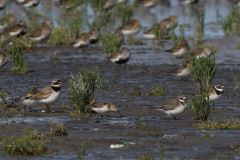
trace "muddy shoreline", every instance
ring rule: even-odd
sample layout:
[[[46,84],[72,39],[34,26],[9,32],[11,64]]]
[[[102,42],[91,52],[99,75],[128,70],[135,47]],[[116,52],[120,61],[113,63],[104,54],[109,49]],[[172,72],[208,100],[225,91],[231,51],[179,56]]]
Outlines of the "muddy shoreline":
[[[53,123],[62,122],[66,128],[68,135],[59,137],[53,140],[46,140],[47,148],[56,152],[41,156],[10,156],[0,151],[0,157],[7,159],[17,158],[18,159],[53,159],[76,159],[79,143],[84,143],[86,151],[85,159],[121,159],[139,159],[141,155],[157,158],[159,145],[164,146],[165,159],[172,159],[174,156],[180,159],[216,159],[220,156],[223,159],[235,159],[239,156],[239,152],[229,146],[233,144],[239,144],[239,130],[207,130],[210,134],[214,133],[214,137],[202,137],[202,132],[191,125],[201,123],[193,119],[195,116],[193,112],[188,109],[176,120],[172,120],[161,112],[152,110],[151,108],[161,106],[167,101],[180,95],[185,94],[190,98],[191,93],[196,93],[196,86],[190,77],[181,80],[168,74],[167,71],[175,68],[179,65],[161,64],[150,65],[140,64],[132,64],[131,60],[125,65],[119,67],[106,60],[102,52],[98,47],[89,49],[87,53],[83,53],[70,47],[47,47],[32,51],[26,51],[24,55],[31,72],[24,74],[15,74],[11,73],[12,62],[6,65],[0,75],[1,88],[7,92],[11,92],[16,98],[24,93],[31,87],[43,88],[49,84],[53,78],[60,78],[63,84],[62,94],[59,101],[49,107],[56,113],[41,113],[42,106],[34,108],[37,112],[25,112],[25,118],[18,117],[22,109],[13,109],[13,110],[1,108],[1,113],[8,113],[15,118],[1,118],[2,122],[1,126],[1,134],[8,135],[23,135],[22,129],[30,126],[40,132],[49,132],[50,127]],[[69,94],[67,89],[67,85],[70,74],[76,75],[81,69],[85,70],[93,67],[97,66],[102,75],[103,79],[107,81],[107,87],[96,91],[96,101],[109,101],[118,105],[123,117],[121,117],[116,113],[108,113],[101,119],[97,113],[89,117],[78,119],[71,117],[68,111],[72,111],[72,104],[69,99]],[[239,118],[239,93],[234,88],[233,76],[239,75],[240,71],[236,68],[226,64],[219,64],[217,73],[212,83],[213,84],[221,82],[226,86],[227,90],[222,99],[215,103],[215,108],[211,108],[210,121],[216,117],[220,122],[222,113],[226,119]],[[164,84],[166,91],[166,96],[149,96],[143,93],[156,89],[159,83]],[[58,52],[59,60],[49,61],[49,59],[54,52]],[[123,148],[114,149],[110,148],[111,144],[124,144]],[[139,92],[144,94],[138,95],[120,94],[123,93],[135,92]],[[139,127],[139,119],[144,117],[143,127]],[[6,126],[5,122],[15,121],[14,125]],[[59,108],[63,105],[68,106],[66,110]],[[134,53],[133,57],[138,55]]]

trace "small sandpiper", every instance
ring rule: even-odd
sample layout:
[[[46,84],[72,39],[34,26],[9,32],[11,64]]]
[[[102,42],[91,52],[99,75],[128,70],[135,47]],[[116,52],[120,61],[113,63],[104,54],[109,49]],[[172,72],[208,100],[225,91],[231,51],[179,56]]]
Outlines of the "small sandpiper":
[[[162,24],[161,26],[160,24],[159,29],[160,30],[156,31],[156,26],[153,27],[147,31],[142,34],[142,36],[143,36],[149,39],[156,39],[156,34],[157,34],[161,37],[162,37],[166,34],[166,30],[164,26]]]
[[[109,57],[106,57],[111,60],[112,64],[113,63],[119,64],[119,67],[122,66],[120,65],[125,63],[128,62],[129,58],[130,60],[131,55],[130,50],[127,48],[125,46],[122,50],[118,51],[119,52]]]
[[[198,58],[202,57],[203,58],[209,57],[211,54],[211,49],[210,49],[207,47],[200,49],[195,51],[190,54],[190,55],[195,57]]]
[[[99,40],[99,30],[96,28],[93,29],[89,32],[90,36],[90,45],[93,44],[97,43]]]
[[[26,22],[24,20],[20,20],[18,24],[16,25],[15,25],[8,30],[10,35],[13,36],[18,36],[26,34],[28,28]]]
[[[163,20],[159,23],[168,29],[169,28],[176,28],[176,27],[178,23],[177,16],[176,15],[173,15],[169,16],[169,18]]]
[[[90,34],[85,32],[81,34],[79,38],[78,38],[73,46],[76,48],[83,48],[83,53],[84,51],[84,49],[88,47],[90,44]]]
[[[116,0],[106,0],[104,5],[103,8],[103,9],[108,10],[114,7],[116,3]]]
[[[177,98],[173,99],[169,101],[161,108],[157,108],[157,110],[161,110],[162,111],[166,114],[172,116],[170,117],[173,117],[171,118],[176,120],[176,117],[175,116],[182,114],[187,106],[187,97],[184,95],[182,95]]]
[[[1,18],[0,25],[0,29],[3,29],[7,27],[11,26],[15,23],[15,19],[14,15],[10,13],[11,14],[9,14],[5,17],[2,19]]]
[[[10,35],[8,29],[6,28],[4,28],[0,34],[0,42],[6,44],[4,43],[8,43],[9,38],[10,40]]]
[[[170,72],[168,72],[177,77],[182,77],[180,78],[185,77],[186,77],[190,75],[191,74],[190,69],[190,68],[192,65],[191,61],[189,59],[186,63],[186,64],[183,65]]]
[[[0,0],[0,10],[4,9],[6,5],[6,0]]]
[[[8,60],[5,54],[3,49],[1,47],[0,49],[0,68],[1,68],[5,65],[7,64],[7,60]]]
[[[119,28],[117,29],[121,30],[124,35],[128,35],[130,36],[138,34],[141,30],[141,24],[139,20],[136,19],[132,20],[133,21],[127,23],[123,25]]]
[[[120,114],[119,110],[118,109],[117,105],[113,104],[109,102],[100,102],[96,103],[87,105],[94,111],[98,113],[102,114],[107,112],[116,111]]]
[[[23,105],[27,107],[29,107],[29,111],[31,112],[31,108],[35,102],[29,99],[36,94],[37,94],[38,91],[36,87],[31,87],[31,89],[23,95],[20,99],[20,101],[22,104]]]
[[[39,0],[26,0],[22,3],[24,7],[28,7],[37,6],[39,4]]]
[[[53,103],[57,101],[58,100],[60,96],[61,86],[61,80],[57,78],[56,78],[50,83],[52,84],[48,86],[39,91],[39,92],[30,98],[30,101],[31,105],[36,105],[36,102],[45,104],[44,105],[44,110],[41,112],[50,112],[50,109],[48,105]]]
[[[175,56],[177,57],[181,57],[189,51],[189,47],[190,48],[188,43],[187,40],[182,40],[181,43],[175,46],[171,49],[169,50],[165,50],[165,52],[167,52],[171,53]]]
[[[124,43],[124,35],[121,30],[117,29],[116,30],[114,34],[118,36],[119,40],[123,43]]]
[[[159,0],[141,0],[137,2],[139,3],[137,4],[144,6],[142,7],[150,8],[155,7],[158,1]]]
[[[224,87],[225,86],[221,84],[217,84],[217,85],[209,87],[208,89],[209,99],[210,102],[214,102],[213,105],[214,108],[215,101],[219,100],[223,94],[225,89]]]
[[[26,37],[37,42],[41,42],[42,43],[43,41],[47,41],[51,35],[51,29],[53,25],[53,23],[51,19],[49,18],[47,19],[38,26],[37,29],[34,34],[33,34],[29,36]]]

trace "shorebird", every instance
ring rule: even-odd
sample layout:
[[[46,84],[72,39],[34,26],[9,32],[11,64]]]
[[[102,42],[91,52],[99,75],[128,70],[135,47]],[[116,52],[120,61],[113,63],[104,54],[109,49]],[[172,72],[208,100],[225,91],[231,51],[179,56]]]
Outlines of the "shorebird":
[[[0,29],[3,29],[12,25],[15,23],[15,19],[14,15],[10,13],[11,14],[9,14],[5,17],[2,19],[1,18],[0,25]]]
[[[24,2],[22,3],[24,7],[28,7],[37,6],[39,4],[39,0],[24,0]]]
[[[137,4],[144,6],[142,7],[150,8],[155,7],[158,1],[159,0],[141,0],[137,2],[139,3]]]
[[[49,18],[47,19],[38,26],[37,29],[32,35],[26,37],[37,42],[41,42],[41,45],[43,41],[47,41],[51,35],[51,28],[53,27],[53,23],[51,19]]]
[[[4,28],[0,34],[0,42],[3,43],[7,43],[10,38],[10,36],[9,32],[7,28]]]
[[[0,68],[1,68],[5,65],[7,64],[7,60],[8,60],[5,54],[3,49],[0,48]]]
[[[27,30],[28,29],[25,21],[24,20],[20,20],[18,24],[16,25],[15,25],[8,30],[10,35],[13,36],[18,36],[26,34]]]
[[[191,74],[190,69],[190,68],[192,65],[191,61],[189,59],[186,63],[186,64],[183,65],[170,72],[168,72],[177,77],[182,77],[180,78],[185,77],[186,77],[190,75]]]
[[[35,101],[29,99],[36,94],[38,93],[36,92],[38,92],[36,87],[31,87],[31,89],[23,95],[20,99],[20,101],[22,104],[23,105],[27,107],[29,107],[29,111],[31,112],[31,108],[35,102]]]
[[[117,29],[116,30],[114,34],[118,36],[119,40],[123,43],[124,43],[124,35],[121,30]]]
[[[159,23],[168,29],[171,28],[176,28],[176,27],[178,23],[177,16],[176,15],[173,15],[169,16],[169,18],[163,20]]]
[[[187,53],[189,49],[190,48],[188,43],[187,40],[181,40],[183,41],[179,44],[175,46],[171,49],[169,50],[165,50],[165,52],[168,52],[173,54],[174,56],[179,57],[180,57]]]
[[[114,0],[106,0],[104,5],[103,8],[103,9],[108,10],[114,7],[116,3],[116,1]]]
[[[177,98],[171,100],[166,103],[163,107],[155,109],[158,110],[162,111],[166,114],[169,115],[174,119],[176,120],[176,117],[175,116],[182,114],[187,106],[187,97],[184,95],[182,95]]]
[[[210,51],[212,50],[207,47],[200,49],[195,51],[190,54],[192,56],[196,57],[197,58],[201,58],[199,57],[205,58],[210,56],[212,51]]]
[[[49,104],[51,104],[55,102],[59,99],[60,95],[61,87],[61,80],[57,78],[56,78],[50,83],[52,84],[48,86],[39,91],[37,94],[33,95],[30,99],[30,103],[35,106],[36,102],[45,104],[44,105],[44,108],[45,110],[41,112],[50,112]]]
[[[90,44],[90,34],[85,32],[81,34],[79,38],[78,38],[73,46],[76,48],[83,48],[83,53],[84,51],[84,49],[88,47]]]
[[[141,29],[141,24],[139,20],[135,19],[133,20],[132,21],[127,23],[123,25],[119,28],[117,29],[121,30],[124,35],[135,35],[139,33]]]
[[[130,50],[127,48],[125,47],[117,53],[109,57],[106,57],[111,60],[112,63],[120,64],[119,65],[120,68],[121,64],[123,64],[127,62],[128,62],[129,58],[130,60],[131,55]]]
[[[209,95],[209,100],[210,102],[214,102],[213,105],[214,108],[215,101],[219,100],[223,94],[225,89],[224,85],[221,84],[217,84],[217,85],[209,87],[207,90]],[[207,93],[206,91],[205,93]]]
[[[107,112],[116,111],[120,114],[119,110],[118,109],[117,105],[113,104],[109,102],[100,102],[96,103],[87,105],[94,111],[98,113],[102,114]],[[102,115],[101,116],[102,118]]]
[[[0,10],[4,9],[6,5],[6,0],[0,0]]]
[[[159,25],[159,30],[156,30],[156,27],[158,26],[154,26],[150,29],[142,34],[142,36],[143,36],[149,39],[156,39],[156,34],[158,34],[158,36],[162,37],[166,34],[166,30],[164,26],[163,25]]]
[[[98,29],[95,28],[93,29],[89,32],[90,36],[90,44],[94,44],[98,42],[99,40],[99,33]]]

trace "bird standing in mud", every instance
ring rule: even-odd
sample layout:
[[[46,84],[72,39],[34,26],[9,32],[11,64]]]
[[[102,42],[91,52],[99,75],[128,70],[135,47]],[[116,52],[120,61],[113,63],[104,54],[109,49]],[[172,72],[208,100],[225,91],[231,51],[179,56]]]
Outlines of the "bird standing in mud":
[[[213,86],[212,86],[207,89],[209,96],[209,100],[210,102],[214,102],[213,105],[214,108],[215,101],[219,100],[222,96],[224,92],[225,88],[224,85],[220,84],[218,84]],[[205,93],[207,93],[206,91]]]
[[[176,117],[175,116],[182,114],[187,106],[187,97],[184,95],[182,95],[178,97],[167,102],[164,106],[160,108],[156,108],[156,110],[158,110],[162,111],[166,114],[172,116],[170,117],[173,117],[171,118],[176,120]]]
[[[30,102],[35,105],[38,101],[38,103],[43,103],[44,105],[44,110],[41,112],[50,112],[50,109],[48,105],[53,103],[57,101],[58,100],[60,96],[61,86],[61,80],[57,78],[56,78],[52,80],[51,85],[48,86],[39,91],[39,92],[30,98]]]
[[[99,33],[98,29],[95,28],[93,29],[89,32],[90,36],[90,46],[92,44],[96,44],[99,40]]]
[[[138,34],[141,30],[141,24],[139,20],[135,19],[133,20],[132,21],[125,24],[124,24],[119,28],[117,29],[121,30],[121,31],[124,35],[128,35],[130,36]]]
[[[173,54],[173,55],[177,57],[181,57],[187,53],[190,48],[188,43],[187,40],[182,40],[181,43],[175,46],[171,49],[169,50],[165,50],[165,52],[168,52]]]
[[[27,107],[29,107],[29,111],[31,112],[31,107],[33,106],[34,102],[35,101],[31,101],[30,98],[36,94],[37,94],[38,91],[36,87],[32,87],[31,89],[20,98],[20,102],[23,103],[21,104]]]
[[[94,111],[98,113],[101,113],[102,114],[107,112],[116,111],[120,114],[119,110],[118,109],[117,105],[113,104],[109,102],[100,102],[96,103],[87,105]],[[102,118],[102,115],[101,116]]]
[[[81,34],[79,38],[78,38],[73,46],[75,47],[73,48],[83,48],[83,53],[86,47],[87,48],[90,44],[90,34],[85,32]]]
[[[186,64],[183,65],[170,72],[169,73],[177,77],[181,77],[181,79],[184,77],[186,77],[190,75],[191,74],[190,69],[190,68],[192,65],[191,61],[189,59],[186,63]]]
[[[111,60],[112,63],[120,64],[119,65],[120,68],[121,64],[123,64],[129,61],[129,60],[131,56],[130,50],[127,48],[125,47],[117,53],[109,57],[106,57]]]
[[[26,34],[26,33],[28,29],[26,22],[24,20],[20,20],[18,24],[16,25],[15,25],[9,29],[8,30],[9,34],[12,36],[18,36]]]

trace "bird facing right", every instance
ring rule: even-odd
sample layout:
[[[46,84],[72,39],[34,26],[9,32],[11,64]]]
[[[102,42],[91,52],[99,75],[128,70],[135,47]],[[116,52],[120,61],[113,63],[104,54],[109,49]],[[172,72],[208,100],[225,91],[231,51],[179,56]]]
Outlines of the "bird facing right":
[[[187,106],[187,97],[184,95],[182,95],[169,101],[162,107],[161,108],[157,108],[157,110],[163,111],[165,114],[169,115],[174,119],[176,120],[176,117],[175,116],[182,114]]]

